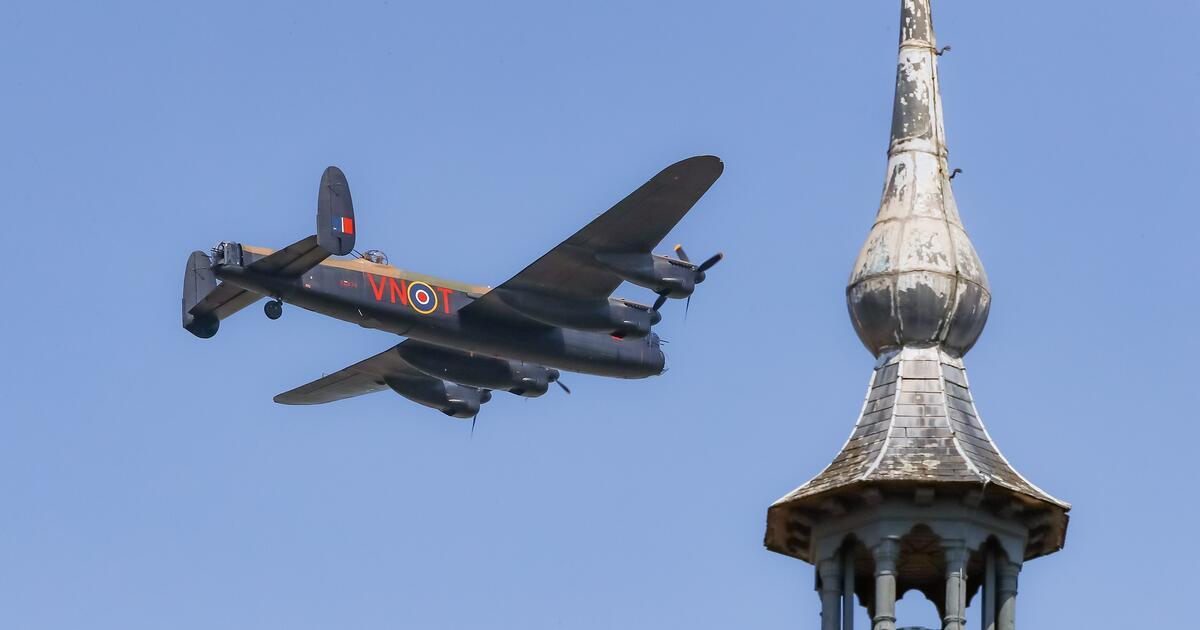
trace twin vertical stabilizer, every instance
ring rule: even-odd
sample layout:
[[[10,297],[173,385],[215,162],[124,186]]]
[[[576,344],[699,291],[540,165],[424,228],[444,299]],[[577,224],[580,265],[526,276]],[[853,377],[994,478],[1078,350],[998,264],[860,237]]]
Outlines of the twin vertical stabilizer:
[[[356,228],[350,191],[346,177],[340,169],[335,166],[329,166],[324,172],[321,179],[318,198],[317,227],[318,244],[333,255],[346,255],[354,251]]]
[[[269,276],[298,277],[332,255],[347,255],[354,250],[356,227],[348,182],[343,172],[335,166],[330,166],[323,172],[318,193],[316,234],[253,262],[247,261],[247,269],[257,274]],[[263,297],[256,289],[218,282],[217,269],[228,266],[241,267],[243,262],[241,245],[234,243],[223,243],[215,249],[213,257],[198,250],[189,257],[185,273],[182,318],[183,327],[200,338],[209,338],[216,334],[220,321]]]

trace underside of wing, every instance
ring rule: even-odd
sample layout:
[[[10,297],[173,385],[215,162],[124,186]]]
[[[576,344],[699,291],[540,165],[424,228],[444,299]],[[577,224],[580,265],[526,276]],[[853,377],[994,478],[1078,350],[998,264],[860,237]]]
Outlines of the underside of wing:
[[[393,347],[386,351],[329,375],[274,397],[274,401],[281,404],[298,405],[322,404],[388,389],[385,378],[406,376],[428,378],[405,362]]]
[[[671,165],[576,233],[493,291],[463,309],[463,316],[483,315],[533,323],[503,303],[499,297],[505,291],[526,292],[552,295],[569,300],[594,301],[606,299],[621,283],[623,279],[598,262],[595,255],[610,253],[650,253],[717,180],[723,170],[723,163],[715,156],[697,156]]]

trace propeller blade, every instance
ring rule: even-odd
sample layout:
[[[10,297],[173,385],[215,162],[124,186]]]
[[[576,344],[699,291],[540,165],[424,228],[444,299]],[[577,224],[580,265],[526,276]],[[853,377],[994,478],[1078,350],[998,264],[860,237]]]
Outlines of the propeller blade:
[[[472,417],[472,422],[471,426],[470,435],[473,439],[473,435],[475,430],[476,422],[478,417],[478,413]]]
[[[653,305],[651,310],[656,312],[664,305],[668,298],[668,296],[662,293],[657,299]]]
[[[691,295],[690,294],[687,298],[685,306],[685,321],[686,321],[690,308]]]
[[[714,266],[724,258],[724,253],[719,252],[714,255],[700,264],[697,269],[700,273],[706,271]]]
[[[680,243],[674,246],[674,251],[681,261],[690,262],[690,260]]]
[[[571,392],[570,388],[565,385],[565,384],[560,381],[562,380],[556,380],[555,382],[566,394],[570,395],[572,393]]]

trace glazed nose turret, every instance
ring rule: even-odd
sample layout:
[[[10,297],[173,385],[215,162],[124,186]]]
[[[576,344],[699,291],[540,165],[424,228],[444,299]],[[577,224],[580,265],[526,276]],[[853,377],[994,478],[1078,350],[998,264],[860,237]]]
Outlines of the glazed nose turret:
[[[985,271],[962,225],[951,187],[937,70],[936,42],[929,13],[929,0],[904,0],[891,136],[883,195],[875,222],[853,268],[847,288],[847,302],[853,324],[862,342],[876,356],[907,346],[920,347],[940,346],[951,355],[962,356],[974,345],[986,322],[991,298]]]

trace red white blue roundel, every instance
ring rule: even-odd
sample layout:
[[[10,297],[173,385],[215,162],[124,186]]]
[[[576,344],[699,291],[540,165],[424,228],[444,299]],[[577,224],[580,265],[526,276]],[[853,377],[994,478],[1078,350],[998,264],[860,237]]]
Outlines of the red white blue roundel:
[[[408,285],[407,294],[408,300],[413,309],[422,314],[429,314],[436,310],[438,306],[438,298],[436,293],[430,285],[424,282],[418,281],[413,281]]]

